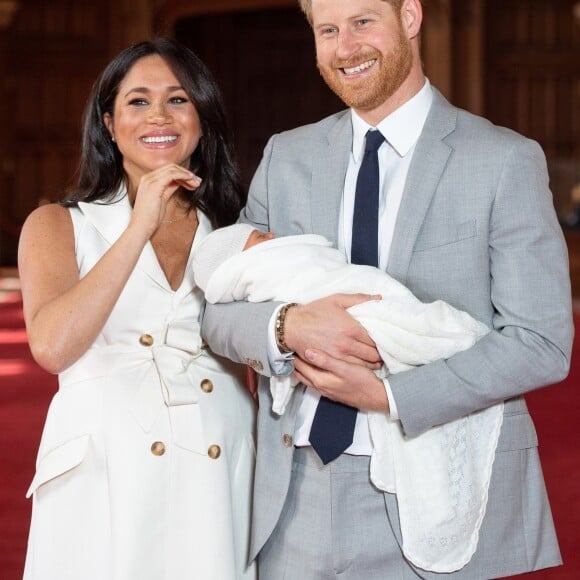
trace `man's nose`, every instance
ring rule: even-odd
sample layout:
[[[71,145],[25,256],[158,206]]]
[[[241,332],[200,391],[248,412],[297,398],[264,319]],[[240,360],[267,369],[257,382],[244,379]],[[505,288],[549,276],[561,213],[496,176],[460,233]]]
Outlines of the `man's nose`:
[[[353,32],[347,29],[341,29],[337,36],[336,57],[342,60],[346,60],[356,53],[360,44]]]

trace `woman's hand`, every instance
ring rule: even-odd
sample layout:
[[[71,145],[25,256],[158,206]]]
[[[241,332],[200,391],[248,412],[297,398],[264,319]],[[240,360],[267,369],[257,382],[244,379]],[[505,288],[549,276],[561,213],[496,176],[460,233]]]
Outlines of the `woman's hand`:
[[[165,217],[168,204],[177,190],[182,187],[191,191],[197,189],[202,182],[201,178],[185,168],[175,164],[169,164],[143,175],[140,181],[135,195],[133,212],[130,225],[142,228],[148,240],[157,229]]]

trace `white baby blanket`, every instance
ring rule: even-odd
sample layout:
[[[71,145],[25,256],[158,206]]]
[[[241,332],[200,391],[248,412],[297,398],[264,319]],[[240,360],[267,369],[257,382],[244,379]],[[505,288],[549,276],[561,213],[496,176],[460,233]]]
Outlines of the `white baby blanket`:
[[[382,271],[372,267],[347,264],[344,256],[321,236],[307,234],[279,238],[258,245],[226,260],[209,279],[205,294],[210,303],[244,300],[255,302],[272,300],[305,303],[339,292],[360,292],[381,295],[383,300],[362,303],[349,309],[350,314],[361,323],[375,342],[387,369],[392,374],[450,356],[471,346],[490,330],[467,314],[442,301],[422,303],[405,287]],[[377,488],[397,495],[404,554],[411,562],[423,569],[436,572],[450,572],[460,569],[469,561],[476,549],[480,527],[485,511],[493,462],[503,416],[503,403],[431,429],[416,437],[405,437],[399,421],[393,421],[384,413],[369,413],[369,426],[374,448],[371,460],[371,480]],[[292,394],[294,384],[289,377],[272,377],[273,410],[282,415]]]

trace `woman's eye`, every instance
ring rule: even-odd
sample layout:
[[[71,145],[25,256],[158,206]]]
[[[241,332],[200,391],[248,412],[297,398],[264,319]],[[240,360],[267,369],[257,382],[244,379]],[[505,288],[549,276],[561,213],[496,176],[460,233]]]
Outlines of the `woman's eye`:
[[[170,99],[170,103],[179,104],[188,102],[188,98],[181,96],[175,96]]]
[[[146,105],[147,103],[146,99],[142,98],[134,98],[129,101],[129,105],[138,106]]]

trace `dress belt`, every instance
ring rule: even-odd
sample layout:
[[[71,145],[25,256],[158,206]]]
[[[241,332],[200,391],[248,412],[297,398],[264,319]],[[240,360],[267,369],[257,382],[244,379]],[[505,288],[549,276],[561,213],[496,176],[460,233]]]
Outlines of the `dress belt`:
[[[90,349],[72,366],[59,376],[60,392],[77,387],[84,381],[126,373],[129,382],[132,372],[141,375],[135,385],[135,392],[131,399],[129,412],[145,432],[150,432],[164,407],[169,411],[173,442],[180,447],[202,454],[207,454],[207,443],[203,431],[203,424],[198,403],[198,391],[191,373],[190,364],[195,363],[200,379],[204,377],[204,372],[209,374],[221,371],[219,363],[202,348],[199,333],[190,332],[189,340],[185,340],[183,333],[179,333],[179,339],[170,344],[161,340],[178,337],[168,332],[165,337],[153,336],[153,346],[145,346],[124,344],[97,346]],[[183,349],[186,343],[190,350]]]

